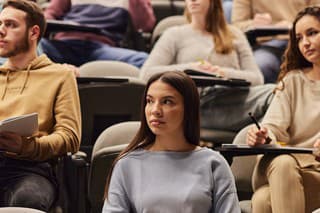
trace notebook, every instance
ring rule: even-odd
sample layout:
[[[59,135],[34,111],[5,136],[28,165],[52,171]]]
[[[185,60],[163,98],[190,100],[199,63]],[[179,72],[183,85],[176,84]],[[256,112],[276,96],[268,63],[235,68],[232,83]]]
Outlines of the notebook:
[[[30,113],[32,114],[27,114],[18,116],[10,117],[4,120],[0,121],[0,133],[4,131],[13,132],[25,137],[30,136],[34,134],[38,131],[38,113]]]

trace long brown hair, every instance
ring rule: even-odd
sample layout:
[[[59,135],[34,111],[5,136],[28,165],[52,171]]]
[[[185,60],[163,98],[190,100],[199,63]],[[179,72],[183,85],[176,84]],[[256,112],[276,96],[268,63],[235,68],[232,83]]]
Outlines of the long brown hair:
[[[293,26],[289,34],[290,35],[289,42],[284,55],[284,60],[280,68],[280,72],[278,78],[278,82],[282,81],[286,74],[293,70],[297,69],[301,69],[305,68],[312,67],[312,63],[306,60],[304,56],[302,54],[299,49],[297,40],[296,35],[296,25],[299,20],[303,17],[307,15],[315,17],[320,23],[320,7],[316,6],[311,6],[313,7],[307,7],[298,13],[293,23]]]
[[[129,144],[118,156],[113,163],[109,173],[107,179],[105,190],[105,199],[108,199],[108,193],[112,171],[116,163],[130,152],[138,148],[147,146],[154,143],[156,137],[149,127],[146,120],[145,111],[147,93],[149,88],[151,84],[158,80],[167,84],[171,86],[177,90],[182,96],[184,100],[184,135],[188,142],[189,143],[195,145],[199,145],[200,137],[200,122],[199,109],[200,101],[198,91],[196,86],[192,79],[184,73],[179,71],[167,71],[169,72],[159,73],[152,76],[147,83],[142,99],[141,110],[141,124],[139,129],[133,140]]]
[[[215,50],[217,53],[226,54],[230,53],[234,48],[233,43],[234,36],[230,30],[224,15],[222,4],[221,0],[207,0],[211,2],[210,3],[208,11],[206,17],[206,31],[212,34],[214,43],[215,45]],[[191,16],[186,6],[184,13],[189,23],[191,22]]]

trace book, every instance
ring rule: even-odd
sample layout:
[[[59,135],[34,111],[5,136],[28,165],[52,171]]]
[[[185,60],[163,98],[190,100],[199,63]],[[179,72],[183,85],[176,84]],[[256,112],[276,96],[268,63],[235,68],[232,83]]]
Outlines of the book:
[[[0,121],[0,132],[4,132],[5,131],[17,133],[18,135],[26,137],[31,136],[37,132],[38,130],[38,113],[30,113],[32,114],[27,114],[19,116],[11,117],[8,118],[4,120]]]
[[[183,73],[187,73],[186,74],[193,77],[198,76],[208,77],[212,77],[223,80],[230,81],[247,82],[247,80],[238,78],[228,78],[220,76],[214,73],[200,70],[191,69],[187,69],[183,71],[185,72]]]
[[[277,144],[264,144],[258,145],[253,147],[245,144],[222,144],[222,148],[280,148],[281,146]]]
[[[188,69],[184,70],[185,73],[189,75],[201,76],[205,76],[214,77],[221,78],[221,76],[219,76],[211,72],[202,71],[200,70],[191,69]]]

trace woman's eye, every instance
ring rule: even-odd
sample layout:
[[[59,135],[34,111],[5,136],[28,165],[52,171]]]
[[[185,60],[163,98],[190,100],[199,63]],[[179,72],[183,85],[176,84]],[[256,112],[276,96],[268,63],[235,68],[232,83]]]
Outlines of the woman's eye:
[[[152,103],[152,100],[150,99],[146,99],[146,103],[148,104]]]
[[[169,99],[166,99],[162,102],[165,104],[173,104],[173,101]]]
[[[299,43],[301,39],[302,38],[298,37],[296,38],[296,42],[298,42]]]
[[[311,36],[318,34],[318,31],[310,31],[309,34]]]

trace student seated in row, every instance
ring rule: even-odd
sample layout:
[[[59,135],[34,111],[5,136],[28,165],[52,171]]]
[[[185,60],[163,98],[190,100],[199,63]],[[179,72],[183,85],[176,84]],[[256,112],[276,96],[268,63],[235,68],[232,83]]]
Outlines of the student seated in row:
[[[125,62],[131,64],[140,68],[148,56],[147,53],[120,47],[125,38],[128,27],[131,23],[135,31],[139,31],[150,32],[153,28],[156,22],[150,0],[119,0],[115,1],[97,0],[93,1],[73,0],[51,0],[45,11],[45,18],[52,19],[63,20],[67,22],[74,22],[78,24],[93,26],[101,30],[102,34],[91,32],[60,32],[55,35],[53,39],[42,38],[41,45],[43,51],[51,59],[55,62],[72,64],[78,66],[90,61],[101,60],[113,60]]]
[[[3,9],[0,13],[0,56],[8,58],[4,65],[0,66],[0,121],[9,117],[38,112],[38,122],[39,130],[36,134],[25,137],[13,132],[0,132],[0,207],[26,207],[33,208],[48,212],[57,198],[58,183],[52,167],[48,161],[64,155],[68,152],[77,152],[80,144],[80,133],[81,129],[80,106],[76,81],[73,73],[66,66],[53,63],[46,55],[37,56],[37,45],[45,30],[46,22],[41,9],[36,3],[26,0],[6,0],[3,5]]]
[[[246,143],[251,146],[255,146],[265,143],[268,136],[272,139],[273,143],[279,141],[284,142],[287,146],[300,147],[317,147],[320,149],[320,78],[320,7],[308,7],[298,13],[294,21],[289,42],[281,69],[279,80],[275,96],[263,120],[261,129],[259,131],[255,126],[248,130]],[[254,194],[252,200],[252,207],[253,213],[260,213],[269,212],[277,213],[310,212],[315,209],[320,207],[320,162],[316,160],[314,155],[310,154],[286,154],[277,156],[269,155],[265,155],[260,159],[256,165],[253,177],[253,182]]]
[[[106,197],[103,209],[103,213],[128,212],[178,212],[191,213],[195,212],[234,213],[240,213],[239,205],[233,176],[225,159],[218,153],[207,148],[200,148],[199,143],[200,137],[199,118],[199,98],[197,89],[193,81],[185,73],[175,71],[156,74],[148,80],[142,102],[142,115],[140,128],[134,139],[117,158],[109,175],[106,187]]]

